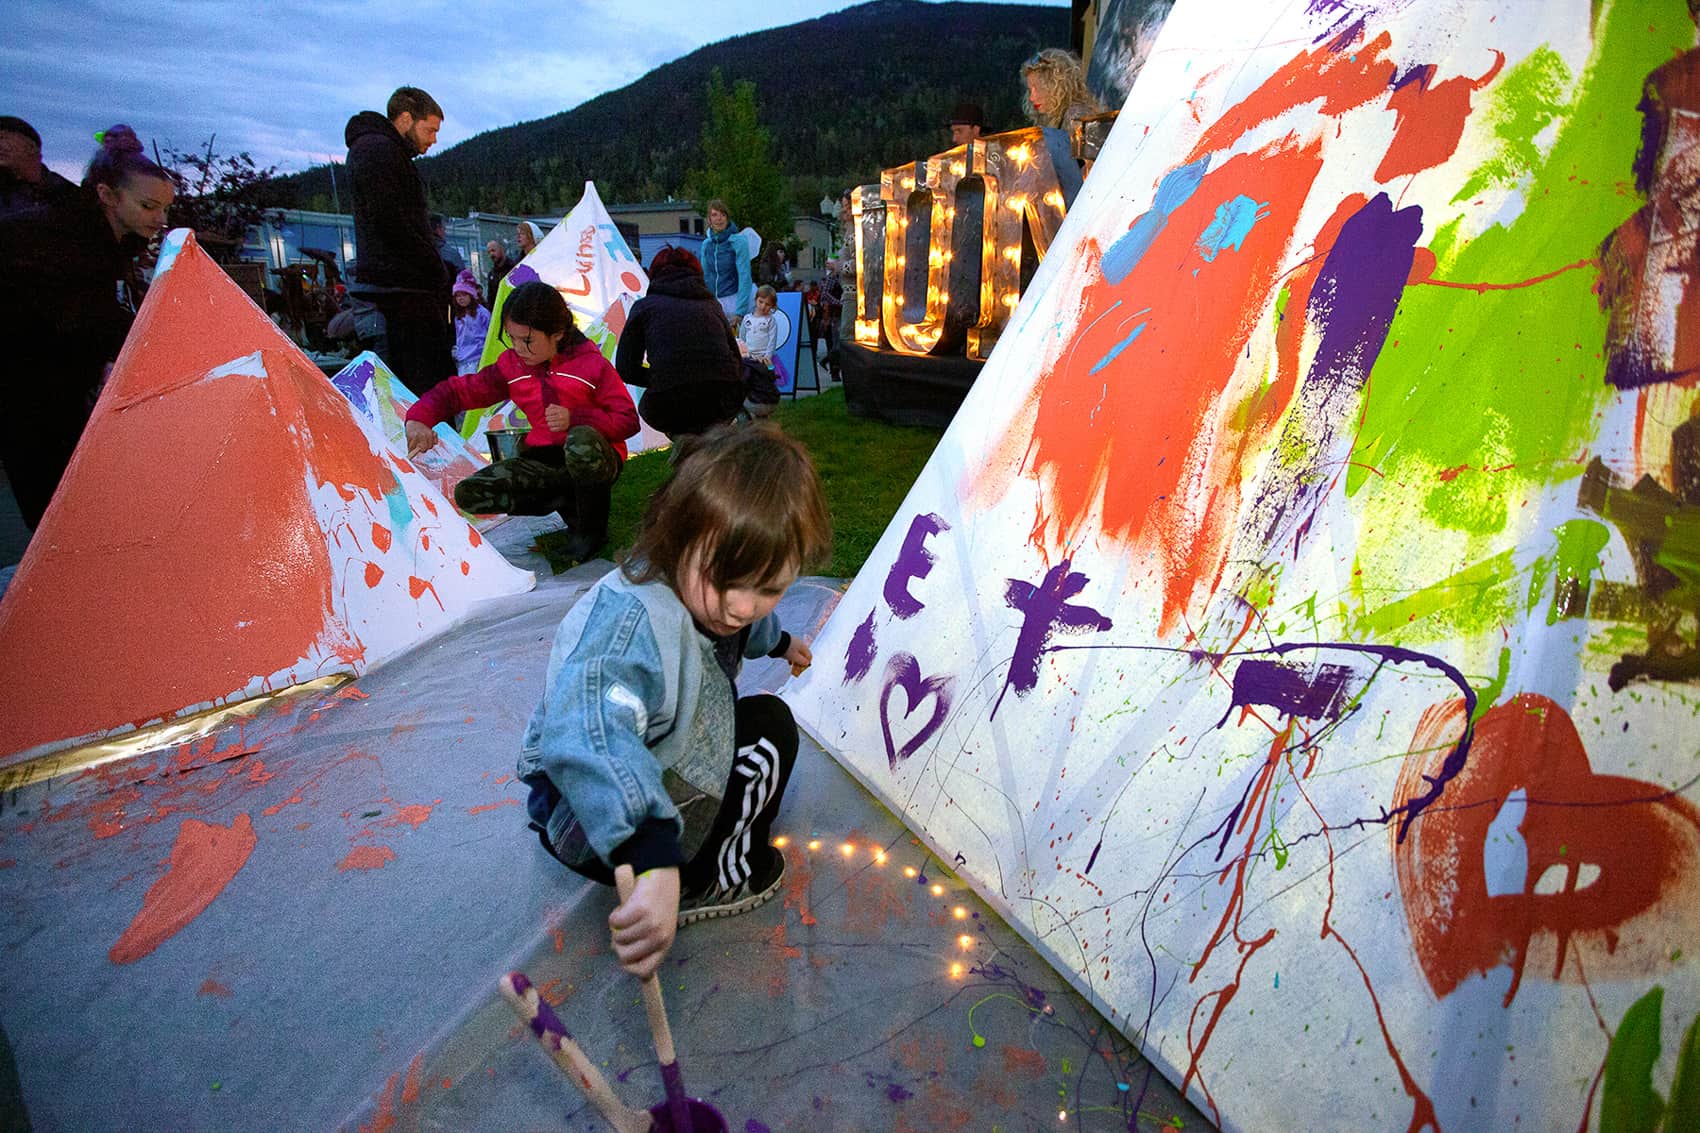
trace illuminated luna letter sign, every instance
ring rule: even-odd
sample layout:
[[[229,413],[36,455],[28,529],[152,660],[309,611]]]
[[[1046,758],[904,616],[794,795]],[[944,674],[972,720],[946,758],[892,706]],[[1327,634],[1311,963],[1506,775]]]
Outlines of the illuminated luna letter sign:
[[[960,353],[981,361],[989,355],[1018,300],[1022,285],[1048,249],[1082,181],[1066,132],[1032,127],[989,136],[926,159],[883,171],[879,185],[860,186],[852,195],[858,285],[855,330],[857,344],[914,355]]]

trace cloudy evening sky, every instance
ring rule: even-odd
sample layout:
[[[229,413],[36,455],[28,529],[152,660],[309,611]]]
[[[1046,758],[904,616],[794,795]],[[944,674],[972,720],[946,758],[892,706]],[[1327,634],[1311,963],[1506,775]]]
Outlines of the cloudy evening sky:
[[[851,6],[841,0],[731,0],[700,3],[635,0],[558,0],[550,4],[489,6],[463,2],[232,3],[215,0],[5,0],[7,32],[0,46],[0,113],[24,117],[42,134],[47,164],[79,181],[99,129],[119,121],[130,123],[145,142],[193,150],[216,133],[219,153],[248,150],[258,162],[289,172],[344,155],[343,124],[357,110],[382,109],[390,91],[402,83],[422,86],[442,103],[447,115],[437,151],[491,128],[548,116],[630,83],[655,67],[722,39],[818,17]],[[818,82],[829,99],[832,76],[809,77],[806,60],[798,60],[800,82]],[[522,21],[492,14],[523,9],[530,11]]]

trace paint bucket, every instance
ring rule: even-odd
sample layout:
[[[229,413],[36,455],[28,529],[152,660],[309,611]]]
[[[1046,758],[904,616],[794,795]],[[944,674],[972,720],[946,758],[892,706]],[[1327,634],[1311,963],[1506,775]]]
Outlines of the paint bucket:
[[[523,448],[523,443],[530,430],[525,428],[488,429],[485,434],[491,461],[495,462],[519,456]]]
[[[723,1115],[713,1106],[699,1099],[686,1098],[694,1133],[729,1133],[729,1127]],[[664,1101],[658,1105],[651,1107],[648,1112],[654,1123],[652,1133],[675,1133],[675,1127],[671,1119],[668,1102]]]

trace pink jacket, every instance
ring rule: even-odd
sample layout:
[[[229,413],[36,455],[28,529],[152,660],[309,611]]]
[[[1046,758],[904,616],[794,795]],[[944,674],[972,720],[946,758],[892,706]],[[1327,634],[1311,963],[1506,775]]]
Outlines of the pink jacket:
[[[572,425],[589,425],[609,440],[622,459],[628,455],[624,440],[639,431],[639,418],[632,398],[616,371],[592,341],[583,340],[557,354],[547,366],[526,366],[511,348],[503,352],[495,362],[476,373],[449,377],[432,388],[411,407],[405,417],[433,427],[460,412],[493,406],[511,398],[532,425],[525,444],[538,447],[564,444],[566,435],[549,430],[545,422],[545,405],[561,404],[570,411]]]

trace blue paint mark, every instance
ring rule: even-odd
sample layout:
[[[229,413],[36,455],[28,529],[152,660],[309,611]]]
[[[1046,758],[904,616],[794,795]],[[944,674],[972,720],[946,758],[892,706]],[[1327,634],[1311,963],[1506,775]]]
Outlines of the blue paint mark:
[[[1119,237],[1106,249],[1101,266],[1106,281],[1113,285],[1120,283],[1137,265],[1156,238],[1166,226],[1168,217],[1191,198],[1197,190],[1208,167],[1209,157],[1169,171],[1160,182],[1152,208],[1138,218],[1128,232]]]
[[[1148,325],[1148,323],[1140,323],[1129,336],[1110,349],[1089,371],[1089,376],[1097,373],[1111,362],[1133,342]]]
[[[597,229],[605,235],[603,246],[610,258],[617,261],[624,260],[630,262],[635,260],[629,246],[614,225],[600,224]]]
[[[415,513],[405,491],[398,481],[395,488],[384,496],[394,530],[398,532],[407,527],[415,517]]]
[[[1279,988],[1279,973],[1277,972],[1274,977],[1274,988],[1277,989]]]
[[[1520,787],[1509,794],[1489,826],[1482,850],[1485,887],[1490,897],[1521,895],[1528,890],[1528,849],[1520,829],[1528,808],[1526,789]]]
[[[1258,221],[1266,218],[1269,202],[1255,202],[1243,195],[1238,196],[1218,206],[1215,216],[1198,241],[1199,253],[1208,262],[1212,262],[1223,249],[1229,247],[1239,252],[1244,240]]]
[[[187,228],[180,228],[169,231],[162,242],[156,263],[155,278],[163,275],[171,269],[177,256],[182,250],[185,240],[192,230]]]

